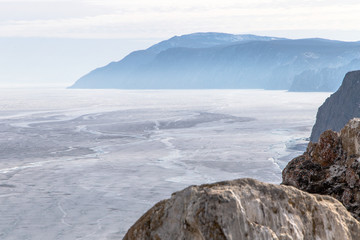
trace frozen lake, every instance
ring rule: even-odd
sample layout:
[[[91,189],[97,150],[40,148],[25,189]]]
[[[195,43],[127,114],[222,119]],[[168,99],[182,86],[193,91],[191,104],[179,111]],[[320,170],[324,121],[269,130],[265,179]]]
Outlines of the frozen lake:
[[[281,171],[287,162],[304,151],[318,108],[331,93],[296,93],[281,91],[243,90],[195,90],[133,91],[111,90],[2,89],[0,98],[0,239],[24,240],[29,239],[121,239],[131,225],[148,209],[158,201],[170,197],[171,193],[190,185],[246,177],[256,178],[262,181],[277,183],[281,182]]]

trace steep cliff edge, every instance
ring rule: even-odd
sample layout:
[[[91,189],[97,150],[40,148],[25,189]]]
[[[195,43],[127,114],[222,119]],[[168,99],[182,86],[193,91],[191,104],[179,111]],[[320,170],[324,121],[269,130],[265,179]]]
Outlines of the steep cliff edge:
[[[173,239],[247,239],[251,240],[262,239],[343,239],[360,239],[360,225],[338,201],[328,196],[314,195],[306,193],[292,187],[262,183],[252,179],[241,179],[198,186],[191,186],[179,192],[174,193],[170,199],[159,202],[139,219],[129,230],[123,240],[138,239],[154,239],[158,240]]]
[[[308,147],[305,153],[289,162],[283,172],[283,184],[290,185],[302,190],[312,193],[325,194],[334,197],[343,203],[344,206],[352,213],[354,217],[360,220],[360,119],[356,118],[349,121],[349,123],[338,133],[331,130],[327,130],[321,135],[318,143],[309,143]]]
[[[316,122],[312,130],[310,141],[317,142],[321,133],[322,133],[326,130],[330,129],[334,131],[338,131],[343,128],[346,123],[351,119],[355,117],[360,117],[360,71],[354,71],[346,74],[342,84],[339,89],[326,100],[323,105],[319,108],[316,119]]]

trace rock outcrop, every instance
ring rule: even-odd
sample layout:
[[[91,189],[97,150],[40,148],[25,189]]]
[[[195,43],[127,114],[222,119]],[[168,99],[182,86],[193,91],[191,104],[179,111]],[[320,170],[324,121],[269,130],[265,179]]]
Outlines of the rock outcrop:
[[[334,131],[338,131],[343,128],[346,123],[351,119],[356,117],[360,117],[360,71],[354,71],[346,74],[342,84],[339,89],[326,100],[323,105],[319,108],[316,119],[316,122],[312,130],[310,141],[317,142],[319,138],[320,134],[329,129]]]
[[[302,190],[312,193],[324,194],[329,195],[341,201],[346,208],[352,213],[354,217],[360,220],[360,119],[356,118],[349,121],[347,125],[338,133],[331,130],[327,130],[321,135],[318,143],[314,143],[310,142],[305,153],[289,162],[282,174],[283,178],[283,184],[290,185]]]
[[[329,196],[313,195],[299,190],[290,186],[267,184],[251,179],[239,179],[241,180],[228,181],[198,186],[191,186],[179,192],[174,193],[170,199],[159,202],[139,219],[129,230],[123,240],[154,239],[158,240],[173,239],[220,239],[247,239],[252,240],[261,239],[265,240],[274,239],[325,239],[360,239],[360,223],[335,199]]]

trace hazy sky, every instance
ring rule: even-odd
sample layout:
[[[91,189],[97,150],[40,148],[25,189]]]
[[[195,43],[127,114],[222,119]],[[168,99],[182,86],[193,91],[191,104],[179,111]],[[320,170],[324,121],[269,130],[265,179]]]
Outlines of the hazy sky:
[[[360,1],[350,0],[205,0],[66,0],[0,0],[0,39],[7,39],[11,36],[13,39],[24,38],[46,39],[56,45],[56,38],[79,39],[64,43],[63,49],[73,49],[73,53],[49,47],[46,51],[37,44],[33,47],[26,42],[19,41],[17,46],[10,52],[7,44],[0,46],[0,61],[6,64],[0,72],[0,84],[9,81],[15,82],[23,80],[31,83],[36,79],[41,82],[50,81],[52,68],[51,61],[42,62],[42,56],[52,55],[54,61],[61,65],[65,72],[67,59],[80,63],[77,73],[72,67],[66,76],[60,73],[54,74],[53,81],[72,82],[95,66],[103,65],[112,60],[118,60],[128,53],[139,48],[145,48],[158,41],[176,35],[180,35],[195,32],[206,32],[249,33],[293,38],[320,37],[342,40],[360,40]],[[35,75],[18,73],[12,76],[13,69],[25,69],[25,66],[19,65],[14,68],[11,62],[7,62],[6,58],[30,58],[25,55],[35,51],[38,56],[36,61],[30,62],[26,61],[28,70],[37,63],[39,74]],[[92,57],[98,57],[89,65],[83,64],[84,55],[80,56],[83,52],[93,53]],[[80,41],[90,39],[103,39],[90,45],[83,45]],[[106,39],[118,39],[117,43],[107,44],[100,41]],[[45,63],[48,75],[41,76],[41,67]],[[95,53],[103,51],[101,55]]]
[[[215,31],[235,33],[264,32],[281,32],[291,30],[290,37],[296,31],[296,35],[303,33],[315,31],[325,32],[338,31],[357,31],[353,36],[338,36],[345,40],[358,40],[360,16],[360,1],[354,0],[236,0],[139,0],[6,0],[0,0],[0,36],[6,36],[27,37],[31,36],[40,37],[105,38],[156,38],[201,31]]]

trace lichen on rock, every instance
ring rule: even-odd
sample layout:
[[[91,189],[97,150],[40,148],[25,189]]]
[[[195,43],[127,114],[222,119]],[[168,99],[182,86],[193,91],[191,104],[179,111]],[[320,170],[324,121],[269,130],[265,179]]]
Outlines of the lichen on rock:
[[[359,178],[360,174],[360,118],[354,118],[348,122],[344,128],[338,133],[331,130],[328,130],[321,134],[318,143],[309,143],[307,150],[304,154],[290,161],[282,173],[283,179],[283,184],[293,186],[297,188],[311,193],[326,194],[336,198],[352,213],[354,217],[360,220],[360,182]]]

